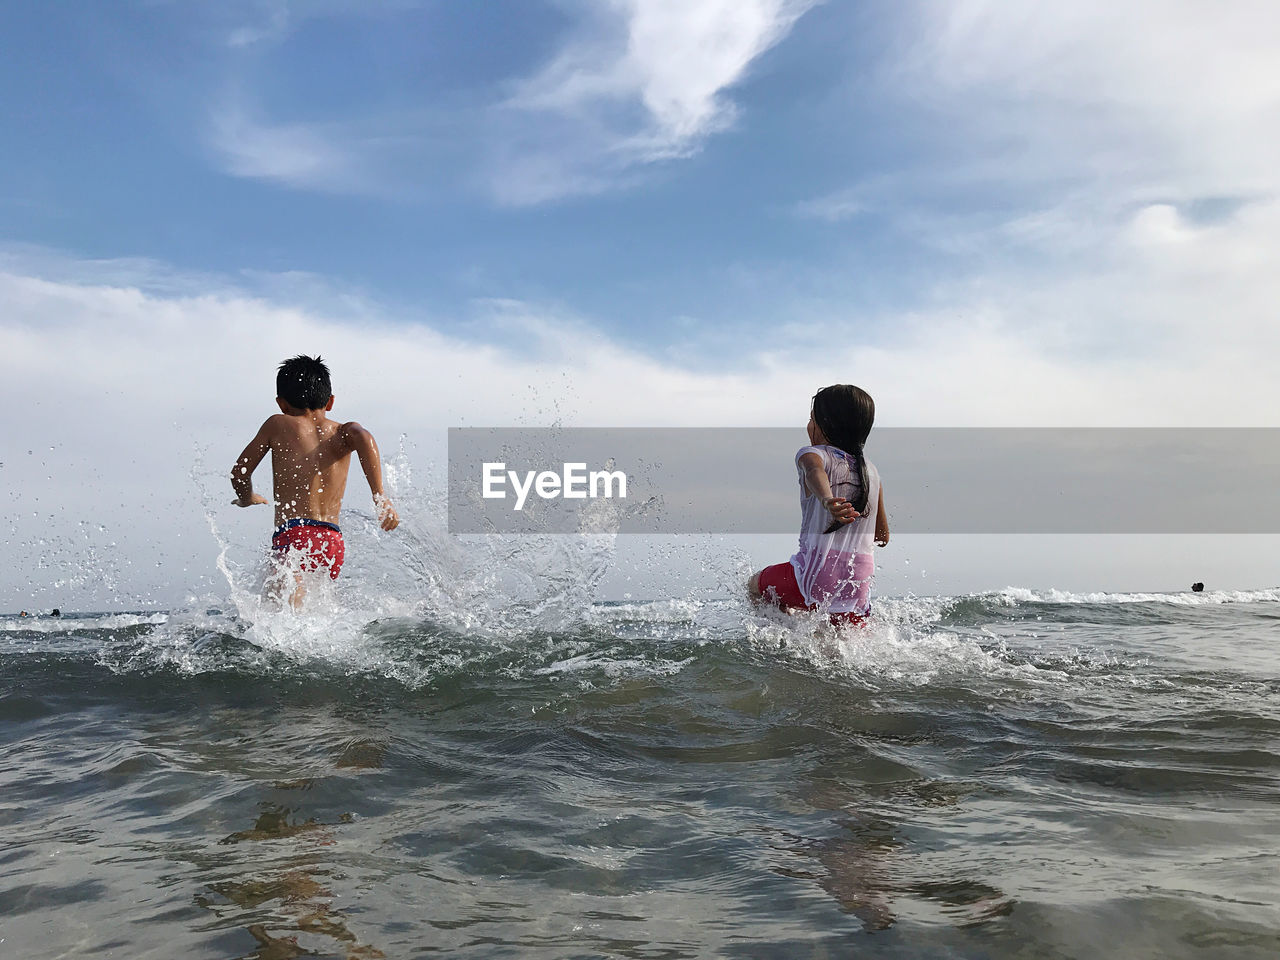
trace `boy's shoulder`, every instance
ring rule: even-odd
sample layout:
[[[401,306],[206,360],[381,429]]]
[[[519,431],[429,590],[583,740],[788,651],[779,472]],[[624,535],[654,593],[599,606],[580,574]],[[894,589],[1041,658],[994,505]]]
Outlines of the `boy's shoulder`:
[[[344,422],[332,421],[336,426],[332,436],[340,446],[350,452],[356,450],[361,439],[370,434],[358,421],[350,421]]]
[[[290,418],[286,415],[282,413],[276,413],[268,417],[263,423],[260,429],[262,433],[271,436],[277,436],[282,434],[289,425]]]
[[[345,438],[353,438],[370,432],[358,422],[354,421],[343,422],[338,425],[338,434]]]

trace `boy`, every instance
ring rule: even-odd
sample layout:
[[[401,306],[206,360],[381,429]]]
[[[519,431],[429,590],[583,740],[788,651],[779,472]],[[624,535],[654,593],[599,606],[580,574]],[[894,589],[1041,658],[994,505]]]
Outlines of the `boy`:
[[[230,477],[237,497],[233,504],[242,507],[269,502],[253,491],[251,475],[267,452],[271,450],[276,529],[271,543],[278,560],[294,553],[301,554],[300,570],[312,571],[322,567],[336,580],[344,560],[345,548],[338,522],[352,452],[359,458],[383,530],[392,531],[399,523],[398,515],[384,492],[379,450],[373,436],[356,422],[340,423],[325,416],[334,405],[329,372],[322,359],[299,355],[283,362],[277,371],[277,403],[282,413],[269,417],[238,459]],[[306,593],[300,574],[289,602],[298,609]]]

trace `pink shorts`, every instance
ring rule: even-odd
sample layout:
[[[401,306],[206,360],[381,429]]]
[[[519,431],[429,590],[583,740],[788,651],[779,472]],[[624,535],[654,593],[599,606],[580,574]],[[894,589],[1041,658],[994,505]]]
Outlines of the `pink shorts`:
[[[759,572],[757,582],[764,600],[784,611],[802,610],[811,611],[819,609],[817,605],[807,603],[799,587],[792,564],[789,561],[767,567]],[[830,619],[833,624],[860,624],[865,622],[867,618],[859,614],[851,612],[830,613]]]
[[[312,571],[322,567],[327,570],[331,579],[337,579],[345,558],[345,544],[339,527],[333,523],[303,518],[289,521],[277,529],[272,539],[272,547],[278,559],[284,559],[287,555],[297,552],[302,554],[301,570]]]

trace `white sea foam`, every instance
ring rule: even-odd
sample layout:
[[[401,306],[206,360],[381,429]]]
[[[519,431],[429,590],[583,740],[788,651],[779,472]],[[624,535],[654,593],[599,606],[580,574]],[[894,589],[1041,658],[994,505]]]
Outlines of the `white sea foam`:
[[[777,650],[853,680],[877,685],[885,681],[915,685],[963,681],[974,677],[1035,682],[1050,682],[1063,679],[1064,673],[1010,658],[1001,640],[980,631],[949,629],[938,626],[943,612],[955,598],[906,598],[878,598],[871,620],[858,625],[832,625],[824,614],[792,616],[761,607],[747,624],[748,639],[760,650]]]
[[[43,616],[16,617],[0,619],[0,632],[12,633],[27,632],[54,634],[77,630],[92,630],[121,629],[136,626],[162,624],[170,618],[168,612],[152,612],[154,613],[71,614],[58,617]]]
[[[1097,592],[1077,593],[1052,589],[1038,590],[1016,587],[1007,587],[1003,590],[979,596],[1010,605],[1032,603],[1081,604],[1161,603],[1190,606],[1232,603],[1265,603],[1280,602],[1280,587],[1276,588],[1244,591],[1220,591],[1160,593],[1135,593]]]

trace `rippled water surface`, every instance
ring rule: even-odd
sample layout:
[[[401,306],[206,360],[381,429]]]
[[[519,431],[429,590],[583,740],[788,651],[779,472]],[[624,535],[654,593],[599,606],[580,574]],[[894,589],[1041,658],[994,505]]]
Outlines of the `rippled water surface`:
[[[875,626],[847,632],[777,621],[730,601],[593,605],[557,630],[529,624],[507,632],[406,613],[353,619],[285,614],[251,623],[239,611],[0,620],[0,953],[6,957],[631,957],[1267,957],[1280,955],[1280,664],[1276,649],[1280,592],[1155,596],[1006,593],[958,598],[881,600]]]

